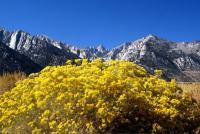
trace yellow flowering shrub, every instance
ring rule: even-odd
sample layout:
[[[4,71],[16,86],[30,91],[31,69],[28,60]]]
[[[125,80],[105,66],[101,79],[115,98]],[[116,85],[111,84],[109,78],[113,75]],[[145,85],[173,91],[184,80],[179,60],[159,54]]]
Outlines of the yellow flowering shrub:
[[[91,133],[140,132],[150,132],[154,133],[165,132],[193,132],[198,128],[200,123],[199,108],[187,95],[181,93],[181,89],[177,85],[175,81],[167,82],[156,75],[151,75],[143,68],[133,63],[126,61],[113,61],[103,62],[100,60],[95,60],[91,62],[87,62],[84,58],[83,60],[67,61],[65,66],[49,66],[38,73],[32,74],[26,79],[17,83],[16,87],[0,96],[0,131],[3,133],[74,133]]]

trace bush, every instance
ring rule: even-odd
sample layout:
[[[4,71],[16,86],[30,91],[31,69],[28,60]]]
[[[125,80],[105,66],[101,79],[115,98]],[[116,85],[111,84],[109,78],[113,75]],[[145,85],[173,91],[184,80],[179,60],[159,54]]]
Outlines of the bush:
[[[133,63],[126,61],[113,61],[103,62],[100,60],[96,60],[89,63],[85,60],[76,60],[74,65],[70,60],[65,66],[57,66],[47,67],[38,73],[30,75],[27,79],[19,82],[16,87],[9,92],[7,92],[0,96],[0,130],[4,133],[49,133],[51,132],[64,133],[68,132],[73,133],[135,133],[141,132],[148,133],[175,133],[192,132],[197,131],[200,123],[200,119],[198,106],[186,95],[182,94],[175,81],[167,82],[155,76],[149,75],[145,69]]]
[[[15,85],[15,84],[17,81],[25,79],[26,77],[25,73],[21,72],[16,72],[12,73],[5,73],[1,76],[0,77],[0,94],[2,94],[6,91],[8,91],[12,89]]]

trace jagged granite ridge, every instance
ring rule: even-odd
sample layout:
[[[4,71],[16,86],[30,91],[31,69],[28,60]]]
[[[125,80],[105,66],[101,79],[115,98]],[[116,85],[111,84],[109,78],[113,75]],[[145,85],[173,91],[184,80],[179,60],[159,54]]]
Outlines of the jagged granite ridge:
[[[153,35],[148,36],[132,42],[125,43],[111,50],[104,58],[106,60],[110,59],[125,60],[132,61],[145,67],[147,70],[152,71],[156,69],[160,69],[164,71],[164,73],[165,77],[170,78],[168,79],[175,78],[180,81],[199,81],[200,79],[200,42],[194,42],[190,43],[186,42],[178,43],[162,39],[157,37]]]
[[[0,29],[0,40],[8,46],[14,50],[20,53],[25,55],[31,59],[33,61],[43,67],[47,66],[48,65],[57,65],[64,64],[64,63],[67,59],[71,59],[80,58],[75,54],[66,49],[62,49],[63,43],[49,39],[48,37],[40,35],[32,36],[29,34],[25,32],[21,31],[10,32],[5,30]]]

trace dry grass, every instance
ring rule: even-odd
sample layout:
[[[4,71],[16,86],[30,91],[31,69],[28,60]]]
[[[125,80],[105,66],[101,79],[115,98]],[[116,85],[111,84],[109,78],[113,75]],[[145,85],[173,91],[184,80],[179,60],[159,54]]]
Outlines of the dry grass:
[[[6,73],[0,76],[0,94],[4,93],[4,92],[9,90],[13,88],[14,87],[16,82],[18,81],[26,78],[26,75],[24,73],[20,72],[16,72],[14,73]]]
[[[185,92],[189,93],[193,99],[194,98],[199,104],[200,102],[200,83],[179,83],[179,85],[183,90]]]

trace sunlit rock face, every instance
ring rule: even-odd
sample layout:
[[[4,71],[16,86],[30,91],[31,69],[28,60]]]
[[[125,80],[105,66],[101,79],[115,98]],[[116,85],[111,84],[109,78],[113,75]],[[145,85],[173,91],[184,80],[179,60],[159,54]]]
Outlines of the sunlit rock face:
[[[170,78],[175,78],[181,81],[199,81],[200,79],[200,42],[192,42],[190,43],[186,42],[178,43],[162,39],[157,37],[153,35],[148,36],[132,42],[125,43],[120,46],[115,48],[108,53],[105,57],[105,60],[111,59],[126,60],[135,62],[143,66],[149,70],[159,69],[163,69],[165,77]]]
[[[73,53],[68,50],[63,49],[63,47],[64,43],[49,39],[48,37],[40,35],[32,36],[29,34],[25,32],[21,31],[10,32],[3,29],[1,29],[0,32],[0,40],[12,49],[20,53],[25,55],[31,59],[31,60],[40,65],[43,67],[49,65],[55,65],[64,64],[64,63],[67,59],[71,59],[80,58],[75,54]]]

